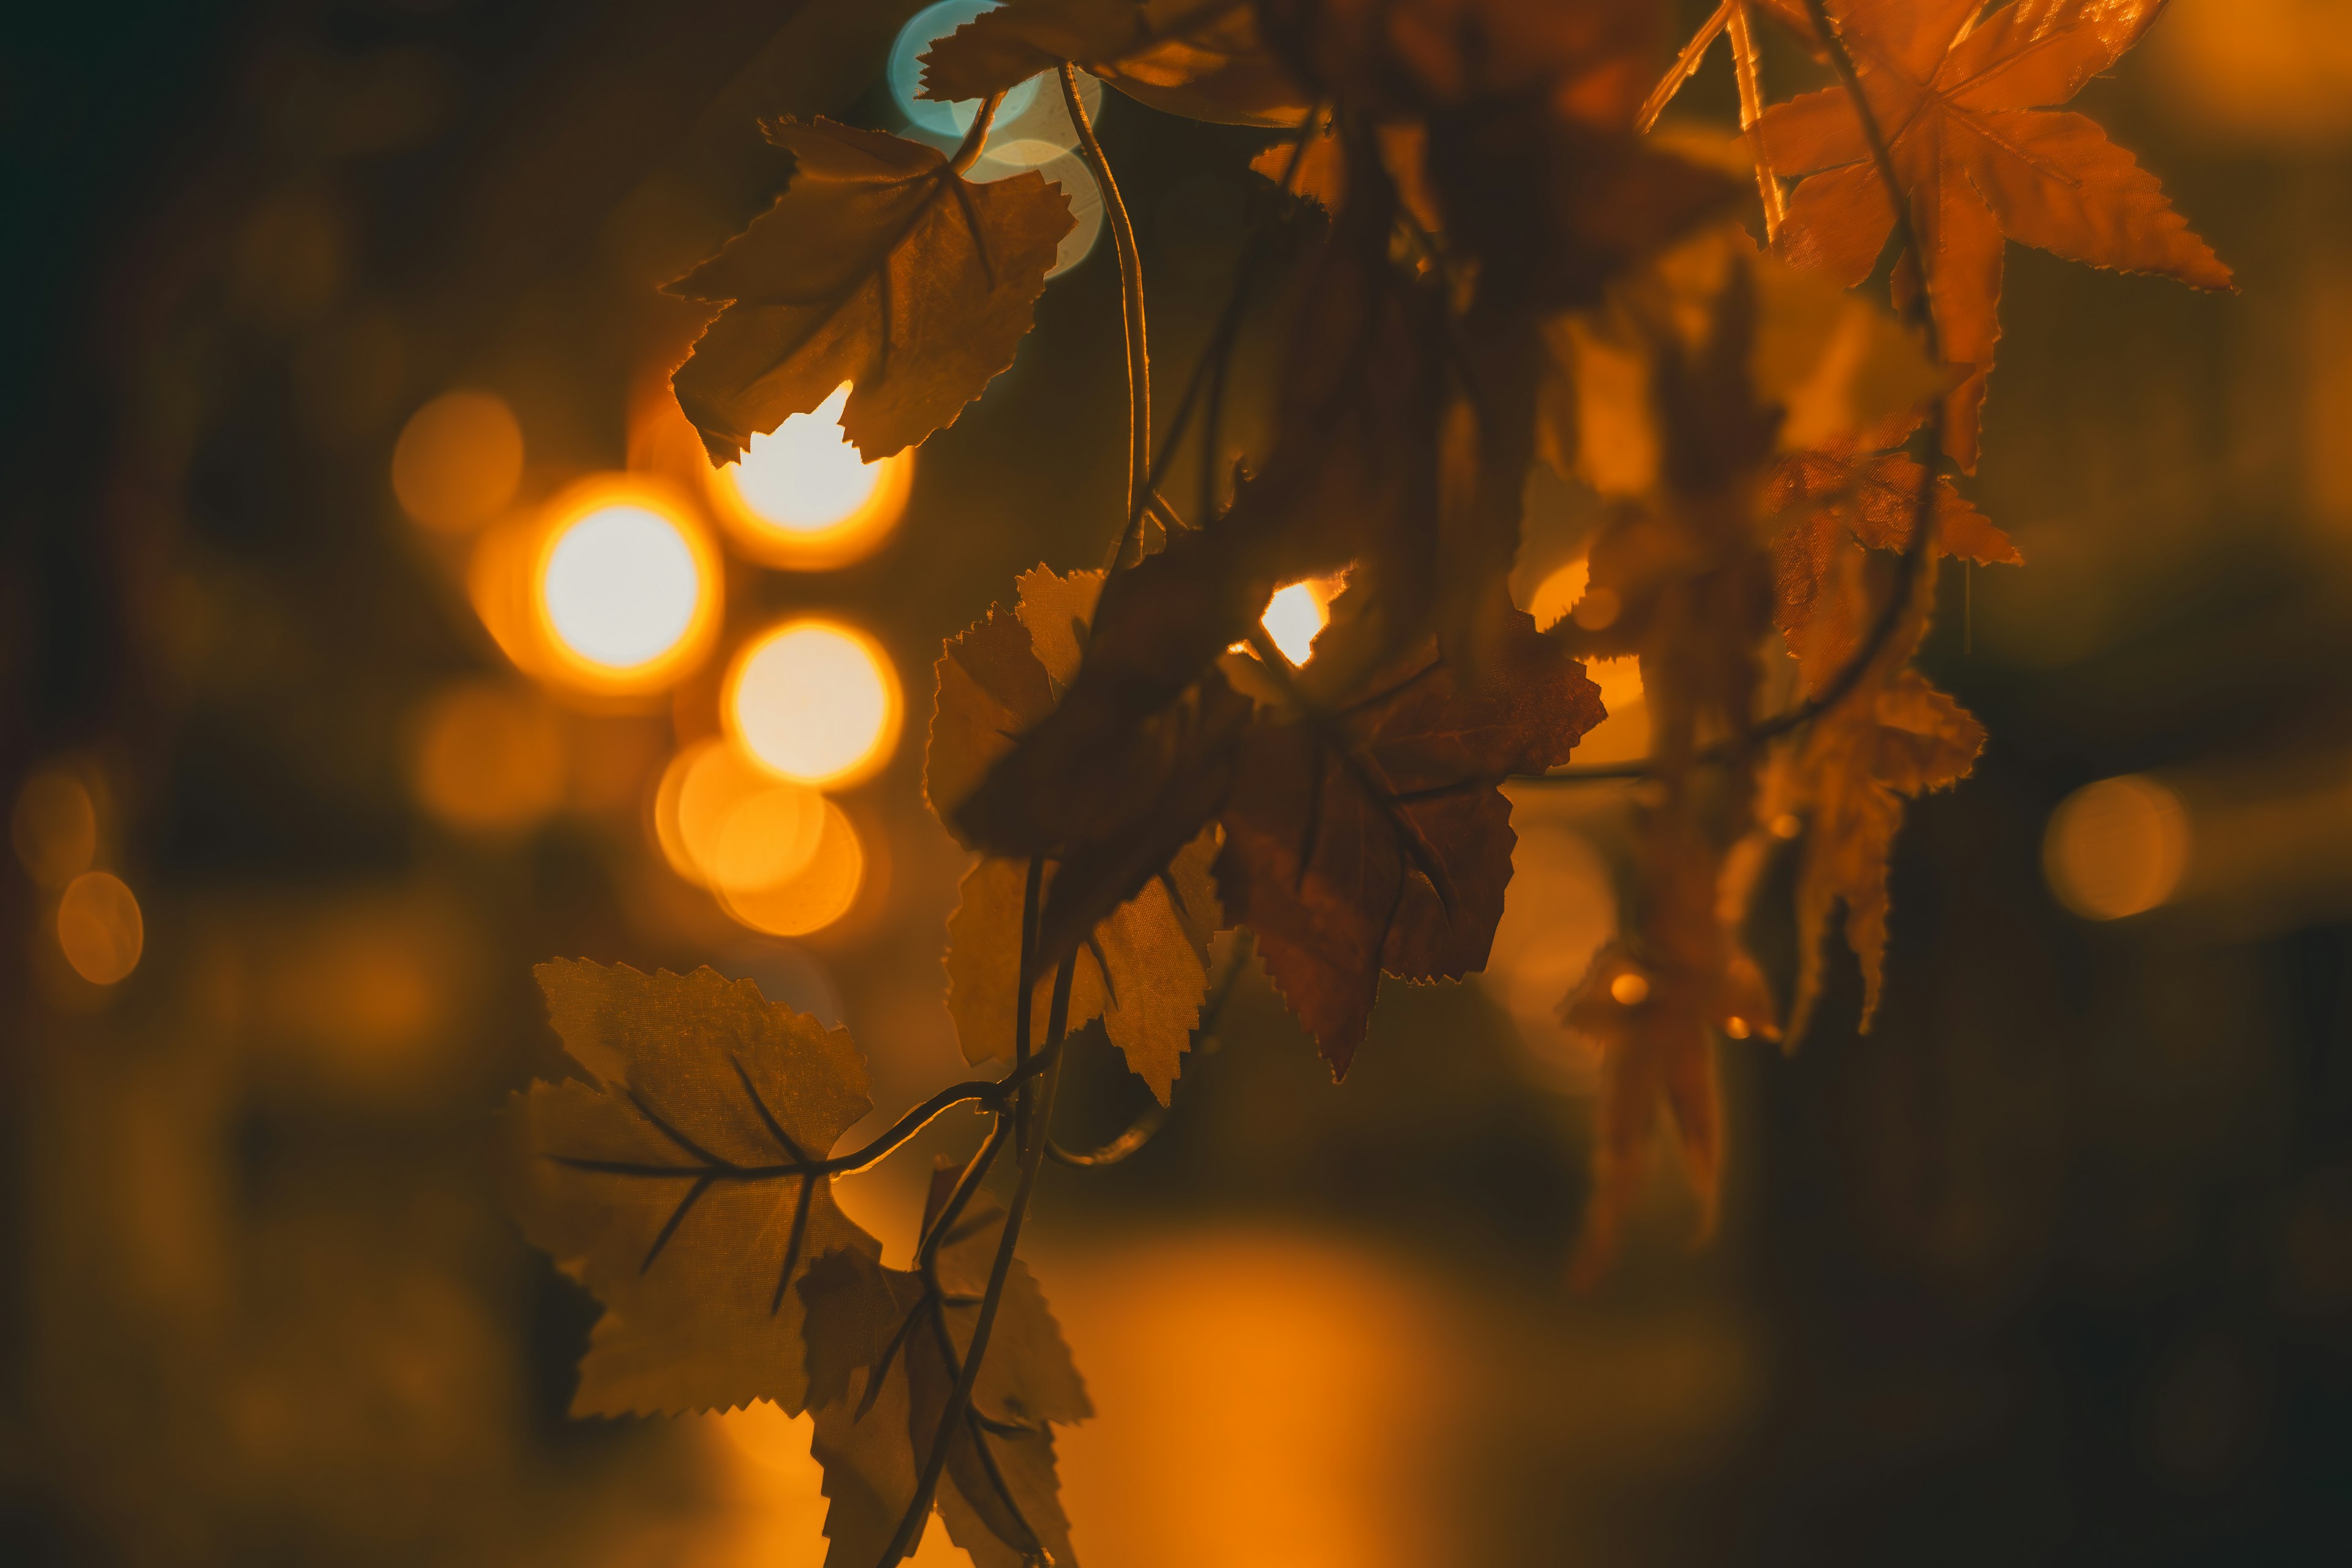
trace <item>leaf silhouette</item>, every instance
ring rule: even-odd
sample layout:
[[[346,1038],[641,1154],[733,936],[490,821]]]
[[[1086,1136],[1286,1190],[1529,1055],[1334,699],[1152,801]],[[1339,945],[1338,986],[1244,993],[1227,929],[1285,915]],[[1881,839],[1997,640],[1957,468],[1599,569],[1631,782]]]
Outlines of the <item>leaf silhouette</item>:
[[[1764,804],[1768,812],[1800,815],[1806,823],[1796,894],[1800,964],[1790,1021],[1790,1038],[1802,1037],[1821,990],[1823,943],[1832,916],[1843,903],[1844,936],[1861,963],[1865,990],[1860,1027],[1867,1033],[1882,995],[1889,918],[1888,862],[1906,798],[1953,785],[1969,773],[1986,740],[1979,721],[1912,670],[1900,669],[1867,685],[1819,721],[1768,777]]]
[[[926,791],[950,832],[958,832],[953,813],[1020,733],[1045,719],[1077,673],[1104,573],[1081,572],[1061,576],[1042,566],[1020,576],[1018,606],[1009,616],[1000,607],[948,644],[940,660],[926,776]],[[1205,835],[1149,870],[1137,890],[1096,913],[1082,940],[1068,1015],[1074,1026],[1101,1015],[1112,1041],[1166,1104],[1207,984],[1207,942],[1222,921],[1207,870],[1214,837]],[[949,929],[950,1005],[966,1057],[974,1063],[1012,1054],[1022,945],[1020,929],[1026,867],[1021,859],[990,856],[968,871]],[[1044,992],[1050,983],[1041,972],[1029,982],[1041,993],[1033,1018],[1045,1018]],[[1050,909],[1063,868],[1049,865],[1046,885]],[[1061,889],[1060,908],[1070,908],[1070,894]],[[1190,828],[1197,837],[1207,807]]]
[[[560,1037],[593,1081],[536,1085],[510,1101],[509,1122],[523,1146],[514,1205],[526,1235],[604,1305],[582,1366],[572,1414],[611,1415],[727,1408],[764,1397],[794,1413],[805,1403],[801,1299],[791,1286],[827,1253],[879,1254],[879,1244],[840,1213],[818,1162],[870,1108],[864,1066],[847,1034],[764,999],[751,981],[729,982],[707,967],[687,976],[559,959],[535,970]]]
[[[755,433],[772,432],[787,416],[813,411],[845,382],[853,384],[842,427],[869,462],[894,454],[950,423],[1013,359],[1071,218],[1066,195],[1034,171],[976,184],[935,148],[820,118],[805,124],[785,119],[767,127],[770,139],[794,154],[794,173],[785,192],[741,234],[669,287],[672,293],[724,306],[673,378],[680,405],[700,431],[714,465],[734,460]]]
[[[1628,125],[1647,88],[1657,34],[1657,7],[1619,0],[1387,0],[1384,4],[1330,3],[1327,0],[1261,0],[1258,9],[1268,38],[1303,79],[1322,92],[1385,117],[1480,100],[1548,100],[1559,114],[1598,124]]]
[[[1179,853],[1161,874],[1099,921],[1079,948],[1068,1016],[1074,1027],[1099,1016],[1111,1040],[1163,1105],[1168,1104],[1208,987],[1208,942],[1222,922],[1209,868],[1217,847],[1213,833],[1205,833]],[[976,1063],[1011,1055],[1016,1016],[1025,867],[1019,861],[989,856],[967,871],[949,928],[949,1007],[967,1059]],[[1052,978],[1042,973],[1033,982],[1033,1021],[1045,1018]]]
[[[971,1202],[938,1252],[935,1289],[921,1273],[889,1269],[864,1252],[836,1252],[811,1269],[799,1289],[806,1302],[809,1402],[816,1426],[811,1451],[824,1468],[829,1568],[866,1568],[879,1561],[901,1516],[913,1500],[922,1458],[929,1452],[972,1331],[1005,1216],[984,1192]],[[1058,1494],[1051,1426],[1075,1424],[1094,1412],[1035,1279],[1017,1259],[1012,1268],[969,1409],[951,1443],[937,1504],[953,1540],[984,1568],[1019,1568],[1047,1556],[1055,1564],[1076,1564]],[[947,1200],[956,1172],[944,1168],[934,1174],[926,1213],[927,1226]]]
[[[1603,947],[1559,1011],[1562,1023],[1598,1054],[1601,1067],[1593,1189],[1571,1274],[1589,1283],[1613,1256],[1620,1225],[1637,1197],[1662,1110],[1671,1115],[1687,1178],[1702,1205],[1702,1234],[1712,1227],[1722,1164],[1723,1133],[1715,1036],[1779,1037],[1771,1003],[1757,967],[1738,942],[1727,916],[1746,901],[1738,876],[1680,813],[1669,808],[1644,820],[1639,880],[1640,908],[1627,922],[1628,935]]]
[[[2169,205],[2158,183],[2084,115],[2053,110],[2135,44],[2161,10],[2162,0],[2017,0],[1973,25],[1982,0],[1843,0],[1832,6],[1908,200],[1945,358],[1971,372],[1952,393],[1946,447],[1966,469],[1975,468],[1981,404],[1996,351],[2004,237],[2095,266],[2168,276],[2205,289],[2231,288],[2231,273]],[[1845,90],[1832,87],[1769,109],[1757,128],[1772,172],[1801,178],[1790,199],[1780,242],[1789,259],[1851,285],[1868,276],[1890,236],[1895,210]]]
[[[924,57],[923,96],[948,100],[983,98],[1069,61],[1153,108],[1199,120],[1252,125],[1297,125],[1307,113],[1307,95],[1259,43],[1255,8],[1244,0],[1010,0],[935,42]]]
[[[1497,638],[1508,678],[1465,688],[1428,643],[1349,699],[1316,711],[1265,710],[1244,742],[1214,871],[1228,917],[1253,929],[1270,975],[1338,1075],[1344,1075],[1362,1038],[1381,972],[1420,981],[1459,977],[1484,965],[1500,914],[1515,837],[1508,825],[1510,805],[1496,785],[1507,774],[1557,766],[1602,715],[1597,687],[1520,613]],[[1334,607],[1335,626],[1344,616],[1345,595]]]

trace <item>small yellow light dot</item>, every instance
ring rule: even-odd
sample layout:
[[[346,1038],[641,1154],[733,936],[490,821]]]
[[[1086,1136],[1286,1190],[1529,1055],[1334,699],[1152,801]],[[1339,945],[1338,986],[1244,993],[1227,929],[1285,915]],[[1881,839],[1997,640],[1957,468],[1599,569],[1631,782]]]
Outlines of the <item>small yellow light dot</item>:
[[[1793,840],[1801,835],[1803,826],[1801,819],[1792,813],[1781,813],[1774,817],[1769,824],[1769,830],[1774,837],[1783,840]]]
[[[1640,973],[1629,970],[1617,975],[1611,981],[1609,988],[1611,996],[1620,1005],[1628,1008],[1640,1006],[1647,1000],[1651,990],[1650,982]]]
[[[1729,1037],[1735,1040],[1744,1040],[1748,1038],[1752,1032],[1748,1022],[1742,1017],[1733,1016],[1726,1020],[1723,1032]]]
[[[57,914],[58,938],[67,960],[79,975],[95,984],[110,985],[128,976],[137,965],[143,949],[143,921],[137,900],[127,885],[110,873],[90,870],[75,879],[64,891]]]

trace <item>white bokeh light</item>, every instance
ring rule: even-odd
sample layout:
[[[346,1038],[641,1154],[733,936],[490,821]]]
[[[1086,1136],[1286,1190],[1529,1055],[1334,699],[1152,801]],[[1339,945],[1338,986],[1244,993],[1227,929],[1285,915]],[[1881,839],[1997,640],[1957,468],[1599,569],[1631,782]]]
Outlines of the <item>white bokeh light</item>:
[[[628,669],[657,660],[678,646],[693,626],[704,589],[696,554],[677,525],[651,509],[618,503],[591,511],[565,528],[547,553],[541,578],[541,595],[550,626],[564,647],[583,661],[613,669]]]

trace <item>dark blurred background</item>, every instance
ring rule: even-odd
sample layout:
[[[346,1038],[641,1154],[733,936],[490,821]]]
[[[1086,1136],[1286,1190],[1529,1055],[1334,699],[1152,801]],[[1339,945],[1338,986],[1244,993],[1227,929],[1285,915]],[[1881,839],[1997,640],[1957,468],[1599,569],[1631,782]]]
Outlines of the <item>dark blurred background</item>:
[[[529,679],[485,626],[477,536],[418,525],[392,485],[394,446],[421,407],[455,388],[499,399],[525,455],[487,539],[584,475],[664,464],[660,384],[701,319],[656,289],[762,207],[788,168],[754,123],[787,110],[894,123],[884,64],[909,0],[124,4],[14,12],[0,29],[6,312],[0,319],[0,760],[16,846],[0,909],[0,1561],[31,1563],[816,1563],[822,1502],[803,1424],[766,1410],[675,1421],[570,1423],[562,1413],[594,1306],[520,1241],[493,1199],[499,1100],[562,1063],[528,973],[551,954],[728,972],[856,1031],[885,1115],[964,1072],[934,976],[962,858],[920,805],[920,741],[937,647],[1036,563],[1094,565],[1117,519],[1122,402],[1108,247],[1054,280],[1017,365],[918,458],[908,512],[874,553],[835,571],[767,571],[731,552],[717,653],[669,693],[632,698]],[[1126,1167],[1047,1173],[1033,1254],[1102,1414],[1061,1445],[1080,1552],[1108,1564],[2339,1563],[2352,1531],[2352,29],[2328,0],[2178,0],[2146,48],[2084,97],[2239,272],[2233,299],[2088,271],[2014,247],[1978,497],[2029,564],[1948,576],[1927,662],[1993,733],[1975,778],[1916,808],[1899,850],[1886,1005],[1866,1037],[1850,959],[1802,1049],[1728,1048],[1732,1152],[1720,1235],[1692,1251],[1693,1205],[1664,1166],[1622,1266],[1590,1295],[1562,1284],[1583,1193],[1591,1077],[1549,1015],[1607,929],[1620,797],[1551,792],[1520,801],[1521,868],[1491,975],[1462,987],[1388,987],[1371,1042],[1337,1089],[1254,972],[1183,1079],[1170,1130]],[[907,729],[880,773],[836,794],[865,858],[854,902],[797,939],[758,932],[674,872],[649,825],[671,756],[715,731],[726,650],[785,615],[833,610],[876,637],[906,689]],[[1192,364],[1251,225],[1293,251],[1314,233],[1245,168],[1265,136],[1164,119],[1111,95],[1101,131],[1141,230],[1163,408]],[[969,1148],[977,1125],[953,1117],[844,1201],[902,1250],[928,1151]],[[1101,1060],[1082,1079],[1072,1135],[1115,1131],[1143,1092]],[[1574,552],[1575,506],[1552,496],[1525,570],[1530,584]],[[1729,120],[1728,71],[1718,58],[1683,109]],[[1792,937],[1769,916],[1754,940],[1785,979]]]

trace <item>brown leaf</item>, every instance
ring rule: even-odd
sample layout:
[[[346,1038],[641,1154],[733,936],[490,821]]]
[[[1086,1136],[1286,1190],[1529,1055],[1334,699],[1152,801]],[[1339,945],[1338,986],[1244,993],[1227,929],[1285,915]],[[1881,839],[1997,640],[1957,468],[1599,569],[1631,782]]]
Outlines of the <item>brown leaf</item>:
[[[1885,132],[1927,263],[1926,279],[1945,358],[1973,372],[1952,394],[1946,447],[1965,468],[1974,469],[1984,381],[1995,359],[2004,236],[2095,266],[2162,274],[2206,289],[2230,289],[2231,273],[2169,205],[2157,182],[2083,115],[2049,111],[2116,61],[2152,24],[2163,0],[2019,0],[1974,24],[1980,0],[1842,0],[1833,6],[1875,118]],[[1770,108],[1757,128],[1774,174],[1801,177],[1780,240],[1787,258],[1849,285],[1866,278],[1887,242],[1895,212],[1849,97],[1834,87]]]
[[[888,1269],[866,1254],[838,1253],[810,1272],[800,1288],[806,1303],[808,1397],[816,1426],[811,1450],[825,1472],[827,1568],[869,1568],[879,1560],[914,1494],[971,1337],[1005,1217],[984,1191],[974,1197],[938,1253],[936,1290],[920,1273]],[[1076,1565],[1059,1499],[1051,1426],[1084,1420],[1094,1412],[1034,1278],[1013,1261],[965,1418],[954,1432],[937,1505],[953,1541],[986,1568],[1022,1568],[1046,1553],[1055,1564]],[[926,1225],[942,1207],[956,1173],[949,1167],[935,1173],[926,1208]]]
[[[819,118],[807,125],[786,119],[768,127],[769,138],[795,155],[792,183],[772,206],[711,258],[669,286],[671,292],[724,306],[673,379],[681,407],[701,432],[714,465],[735,459],[753,434],[772,431],[788,416],[814,410],[845,381],[853,384],[842,426],[868,461],[892,455],[950,423],[1013,359],[1071,218],[1066,195],[1034,171],[979,184],[963,179],[936,148]]]
[[[1724,858],[1676,813],[1644,820],[1639,880],[1640,904],[1625,936],[1603,948],[1559,1011],[1563,1024],[1599,1054],[1601,1070],[1592,1193],[1571,1274],[1591,1283],[1613,1258],[1622,1222],[1636,1202],[1662,1110],[1672,1117],[1685,1173],[1702,1206],[1702,1236],[1713,1226],[1723,1159],[1723,1129],[1714,1036],[1779,1037],[1773,1009],[1759,972],[1734,935]]]
[[[1287,174],[1291,193],[1336,214],[1345,202],[1347,161],[1330,113],[1326,111],[1300,132],[1304,145],[1297,138],[1279,141],[1252,158],[1251,169],[1280,185]],[[1377,125],[1374,130],[1381,165],[1395,187],[1403,209],[1423,230],[1433,234],[1444,227],[1426,173],[1427,128],[1423,122],[1407,121]]]
[[[1071,996],[1073,1025],[1102,1014],[1112,1038],[1163,1101],[1168,1099],[1205,988],[1207,942],[1221,922],[1205,868],[1215,844],[1199,833],[1222,795],[1222,776],[1177,757],[1165,758],[1155,771],[1178,792],[1139,817],[1127,780],[1098,785],[1079,820],[1066,815],[1029,826],[1053,841],[1032,855],[1063,847],[1080,857],[1070,865],[1048,864],[1045,926],[1052,947],[1038,957],[1036,986],[1070,942],[1084,952]],[[959,815],[991,766],[1013,751],[1019,737],[1055,714],[1056,701],[1077,677],[1104,573],[1082,572],[1061,576],[1042,566],[1022,575],[1017,610],[1008,616],[1001,607],[947,644],[941,659],[926,773],[926,789],[942,821],[966,843]],[[990,856],[966,874],[961,905],[950,923],[950,1004],[968,1058],[975,1062],[1012,1055],[1026,858]],[[1248,706],[1227,691],[1228,729],[1237,731]],[[1072,832],[1093,823],[1097,838]]]
[[[1252,928],[1271,976],[1338,1074],[1344,1074],[1362,1037],[1382,971],[1414,981],[1455,978],[1484,966],[1510,873],[1509,805],[1496,785],[1504,776],[1557,766],[1602,714],[1596,686],[1514,610],[1505,679],[1465,689],[1430,644],[1385,671],[1352,698],[1317,712],[1265,712],[1244,741],[1233,793],[1221,816],[1226,837],[1214,867],[1227,917]]]
[[[1796,895],[1800,962],[1789,1037],[1801,1038],[1821,990],[1823,943],[1832,914],[1843,904],[1845,937],[1861,963],[1865,986],[1861,1028],[1867,1032],[1881,997],[1889,916],[1888,860],[1907,798],[1954,784],[1970,772],[1986,737],[1979,722],[1911,669],[1899,669],[1883,679],[1875,678],[1813,724],[1769,772],[1761,809],[1768,821],[1788,814],[1806,822]]]
[[[1385,116],[1480,100],[1542,100],[1559,113],[1597,124],[1627,126],[1648,85],[1659,8],[1642,0],[1260,0],[1267,37],[1303,78],[1324,93]]]
[[[514,1205],[526,1235],[604,1305],[583,1363],[572,1414],[610,1415],[726,1408],[764,1397],[794,1413],[805,1404],[801,1298],[790,1287],[828,1253],[869,1259],[881,1247],[839,1211],[827,1177],[805,1170],[870,1110],[865,1068],[847,1034],[764,999],[751,981],[729,982],[707,967],[687,976],[559,959],[536,970],[557,1031],[593,1080],[537,1085],[510,1101],[509,1122],[524,1147]]]
[[[1246,0],[1009,0],[935,42],[924,58],[923,97],[949,100],[982,98],[1070,61],[1152,108],[1198,120],[1249,125],[1296,125],[1307,112],[1307,96],[1259,42],[1255,9]]]
[[[1068,1009],[1072,1028],[1101,1016],[1110,1038],[1162,1103],[1168,1104],[1206,991],[1209,941],[1223,922],[1209,869],[1216,847],[1214,834],[1202,834],[1139,892],[1103,918],[1079,948]],[[1011,1058],[1013,1044],[1025,864],[1015,860],[984,857],[965,875],[949,927],[949,1005],[968,1061]],[[1033,983],[1032,1029],[1042,1033],[1053,980],[1042,973]]]

